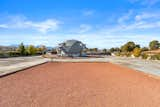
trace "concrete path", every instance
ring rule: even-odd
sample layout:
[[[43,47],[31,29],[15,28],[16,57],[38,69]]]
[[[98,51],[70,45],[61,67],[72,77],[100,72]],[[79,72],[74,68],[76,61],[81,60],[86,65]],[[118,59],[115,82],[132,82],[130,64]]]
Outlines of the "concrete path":
[[[48,59],[43,58],[39,56],[36,56],[32,57],[22,57],[6,58],[1,58],[0,61],[0,77],[4,75],[5,75],[16,72],[17,71],[30,67],[44,63],[48,61]]]
[[[160,61],[148,60],[144,60],[136,58],[132,58],[118,57],[107,57],[106,61],[107,60],[115,64],[117,64],[127,67],[140,71],[150,74],[151,74],[155,75],[160,76]]]

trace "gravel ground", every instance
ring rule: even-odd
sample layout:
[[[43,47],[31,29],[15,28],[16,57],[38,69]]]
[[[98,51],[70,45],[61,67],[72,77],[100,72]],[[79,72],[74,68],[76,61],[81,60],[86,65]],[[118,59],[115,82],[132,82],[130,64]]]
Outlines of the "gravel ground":
[[[146,60],[144,60],[136,58],[132,58],[120,57],[116,57],[108,56],[104,58],[83,58],[77,59],[79,58],[75,59],[55,59],[52,61],[59,62],[109,62],[123,66],[127,67],[140,71],[150,74],[158,76],[160,76],[160,61]]]
[[[133,70],[121,66],[108,63],[62,63],[48,63],[31,68],[2,78],[0,78],[0,107],[159,107],[160,103],[160,80],[152,78],[141,72],[137,72]]]

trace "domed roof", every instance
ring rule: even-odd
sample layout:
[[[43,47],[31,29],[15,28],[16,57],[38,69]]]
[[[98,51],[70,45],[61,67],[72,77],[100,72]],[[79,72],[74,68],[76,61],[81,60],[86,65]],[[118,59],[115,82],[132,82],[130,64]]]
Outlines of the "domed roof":
[[[67,40],[65,43],[66,46],[72,46],[76,43],[80,43],[80,41],[76,40]]]
[[[85,48],[85,44],[84,44],[81,42],[77,40],[68,40],[64,42],[59,45],[59,48],[65,52],[66,53],[70,53],[71,54],[75,53],[79,53]]]

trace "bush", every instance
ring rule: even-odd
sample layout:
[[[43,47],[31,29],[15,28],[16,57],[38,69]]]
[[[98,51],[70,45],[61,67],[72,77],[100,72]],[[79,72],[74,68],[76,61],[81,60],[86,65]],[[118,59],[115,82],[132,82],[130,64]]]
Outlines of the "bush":
[[[31,55],[35,55],[37,53],[37,49],[32,45],[28,46],[26,50],[27,50],[27,54]]]
[[[144,54],[141,54],[142,59],[147,59],[149,56],[147,54],[143,53]]]
[[[117,55],[115,56],[120,56],[125,57],[123,56],[130,57],[131,56],[131,52],[120,52],[116,53]]]
[[[158,55],[153,55],[151,56],[151,60],[160,60],[160,54],[156,54]]]
[[[21,53],[12,51],[7,53],[9,56],[10,57],[17,57],[21,55],[19,54]]]
[[[12,57],[16,57],[20,56],[20,53],[15,51],[12,51],[8,52],[1,52],[0,54],[0,58],[5,58]]]
[[[141,49],[136,47],[133,51],[133,55],[136,57],[139,57],[141,54]]]
[[[126,58],[127,57],[131,57],[131,53],[130,52],[126,52],[128,53],[125,53]]]
[[[122,54],[120,52],[116,52],[115,54],[116,56],[120,56]]]
[[[4,53],[0,53],[0,58],[4,58],[9,57]]]
[[[149,51],[148,47],[145,47],[141,48],[142,53],[144,51]]]

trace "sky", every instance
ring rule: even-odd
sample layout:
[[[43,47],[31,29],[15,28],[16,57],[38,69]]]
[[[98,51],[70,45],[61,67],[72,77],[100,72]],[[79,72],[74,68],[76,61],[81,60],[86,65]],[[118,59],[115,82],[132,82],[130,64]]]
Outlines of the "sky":
[[[0,0],[0,45],[12,45],[19,44],[22,42],[27,45],[31,44],[34,45],[43,45],[55,47],[57,44],[69,39],[74,39],[79,40],[86,44],[90,48],[94,47],[103,49],[104,48],[119,47],[128,41],[133,41],[138,44],[142,46],[148,46],[148,43],[152,40],[160,40],[160,0]]]

